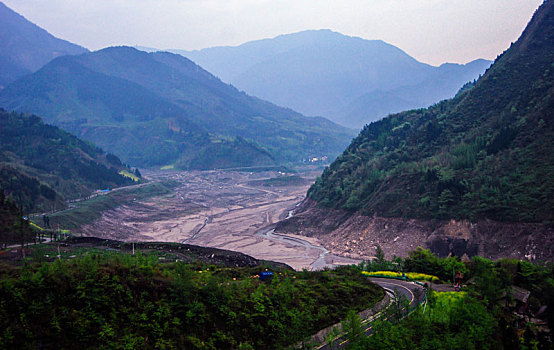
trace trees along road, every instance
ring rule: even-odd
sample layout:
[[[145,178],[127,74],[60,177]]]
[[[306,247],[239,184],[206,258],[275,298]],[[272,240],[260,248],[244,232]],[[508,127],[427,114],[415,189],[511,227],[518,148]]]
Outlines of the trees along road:
[[[375,283],[385,289],[393,292],[397,301],[399,298],[400,300],[405,299],[410,303],[403,308],[403,312],[407,312],[415,307],[425,299],[425,288],[422,286],[415,283],[395,279],[377,278],[369,278],[371,282]],[[324,344],[316,349],[341,349],[347,346],[348,341],[344,335],[332,342],[332,345]],[[370,320],[375,319],[379,314],[378,312],[376,315],[372,315],[368,320],[362,320],[362,328],[366,336],[372,335],[373,329]]]

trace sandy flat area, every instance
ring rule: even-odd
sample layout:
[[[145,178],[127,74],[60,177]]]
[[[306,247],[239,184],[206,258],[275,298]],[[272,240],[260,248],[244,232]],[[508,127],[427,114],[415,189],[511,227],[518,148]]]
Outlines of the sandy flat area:
[[[296,269],[301,269],[356,262],[330,255],[321,246],[317,238],[291,235],[297,239],[293,242],[281,237],[263,235],[272,228],[273,224],[291,214],[299,203],[303,200],[310,185],[319,172],[302,173],[305,183],[294,186],[270,186],[262,181],[284,175],[273,172],[252,173],[227,171],[185,172],[170,171],[172,172],[147,172],[143,174],[153,181],[171,181],[177,184],[172,194],[123,205],[115,209],[104,212],[100,219],[79,229],[82,234],[129,241],[159,241],[178,242],[238,251],[260,259],[277,261],[285,263]]]

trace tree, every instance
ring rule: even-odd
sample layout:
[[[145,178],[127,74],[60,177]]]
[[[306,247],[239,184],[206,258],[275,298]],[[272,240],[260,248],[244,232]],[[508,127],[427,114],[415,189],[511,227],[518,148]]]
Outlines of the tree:
[[[448,216],[448,212],[450,207],[454,201],[454,195],[450,189],[444,189],[441,193],[438,199],[439,207],[439,215],[444,216],[444,217]]]
[[[357,313],[353,310],[350,310],[347,315],[346,319],[343,323],[342,328],[348,341],[346,348],[349,349],[366,349],[368,344],[368,338],[365,334],[364,330],[362,326],[361,319]]]
[[[386,260],[385,259],[385,254],[380,245],[377,245],[376,248],[376,252],[375,254],[377,262],[381,265],[383,265],[384,264]]]

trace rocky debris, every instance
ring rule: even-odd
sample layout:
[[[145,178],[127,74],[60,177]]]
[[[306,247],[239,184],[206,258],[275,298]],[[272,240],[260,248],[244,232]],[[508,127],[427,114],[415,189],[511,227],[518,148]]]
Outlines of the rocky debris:
[[[514,223],[485,220],[474,223],[467,220],[448,220],[442,221],[396,218],[373,217],[345,211],[318,207],[315,202],[307,199],[296,211],[294,216],[277,224],[276,232],[298,234],[317,237],[328,250],[334,254],[361,259],[372,258],[377,245],[381,246],[388,256],[404,256],[419,246],[430,249],[440,257],[451,255],[461,256],[465,255],[470,257],[476,255],[496,259],[504,257],[531,260],[554,261],[554,228],[538,223]]]

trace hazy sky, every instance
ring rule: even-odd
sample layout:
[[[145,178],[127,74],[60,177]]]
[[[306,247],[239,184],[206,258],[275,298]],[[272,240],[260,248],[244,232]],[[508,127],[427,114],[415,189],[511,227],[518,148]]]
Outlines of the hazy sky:
[[[223,45],[237,45],[244,42],[309,29],[321,29],[326,28],[349,35],[370,39],[380,39],[397,46],[421,61],[437,65],[446,61],[462,63],[478,58],[493,59],[516,40],[542,0],[0,0],[27,18],[57,36],[94,50],[113,45],[139,45],[160,48],[195,49]]]

